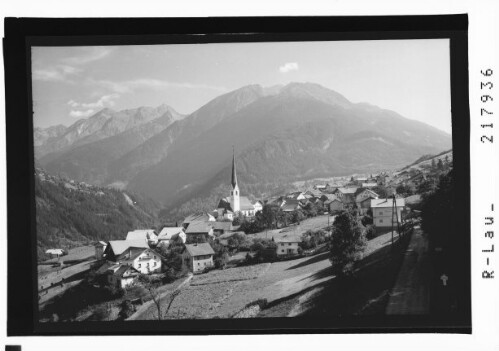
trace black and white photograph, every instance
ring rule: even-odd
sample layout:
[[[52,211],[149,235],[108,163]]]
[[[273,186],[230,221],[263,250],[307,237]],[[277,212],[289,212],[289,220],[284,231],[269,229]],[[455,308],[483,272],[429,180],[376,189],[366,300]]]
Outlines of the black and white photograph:
[[[460,205],[455,198],[451,89],[450,40],[445,38],[426,39],[201,43],[141,45],[31,46],[31,71],[36,219],[36,247],[38,318],[39,323],[145,321],[302,317],[341,321],[345,317],[389,318],[395,316],[458,316],[469,302],[462,298],[462,294],[453,243],[455,217]]]

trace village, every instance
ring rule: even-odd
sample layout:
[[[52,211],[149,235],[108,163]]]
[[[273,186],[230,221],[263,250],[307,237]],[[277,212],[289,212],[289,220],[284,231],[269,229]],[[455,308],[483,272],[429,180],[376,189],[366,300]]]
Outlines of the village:
[[[52,256],[53,270],[39,277],[39,301],[41,310],[52,303],[53,310],[46,309],[46,320],[58,320],[55,301],[69,289],[75,289],[80,282],[90,282],[91,289],[109,292],[104,299],[93,301],[107,312],[96,318],[95,310],[90,309],[74,318],[81,320],[91,317],[105,320],[126,319],[145,319],[235,317],[255,316],[254,307],[259,298],[258,293],[243,302],[232,302],[234,306],[222,314],[223,306],[231,305],[231,299],[238,289],[259,289],[250,285],[266,279],[279,264],[287,270],[312,257],[322,257],[316,269],[324,270],[332,264],[327,259],[335,217],[347,210],[359,217],[368,242],[366,252],[372,253],[386,247],[419,221],[421,194],[435,183],[435,174],[452,166],[452,152],[447,152],[406,167],[398,171],[383,171],[372,174],[359,174],[332,178],[327,182],[306,182],[303,189],[285,194],[255,201],[241,195],[237,176],[236,157],[232,157],[231,190],[229,196],[222,198],[212,212],[194,213],[175,225],[158,228],[131,228],[120,240],[98,241],[92,244],[93,252],[84,249],[87,259],[71,260],[67,251],[59,248],[48,249],[46,253]],[[185,312],[192,303],[181,291],[206,285],[224,287],[211,309],[202,304],[193,312]],[[300,291],[308,287],[307,282],[314,286],[308,277],[298,284],[290,275],[288,284],[295,287],[280,288],[280,294]],[[79,186],[73,182],[70,187]]]

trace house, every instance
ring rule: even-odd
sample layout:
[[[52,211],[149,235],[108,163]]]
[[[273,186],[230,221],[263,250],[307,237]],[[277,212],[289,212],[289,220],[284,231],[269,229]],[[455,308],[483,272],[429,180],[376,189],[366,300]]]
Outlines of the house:
[[[104,251],[103,256],[104,259],[112,261],[116,261],[116,258],[120,255],[126,250],[131,247],[142,248],[146,249],[149,248],[148,243],[143,240],[134,241],[128,240],[116,240],[112,241],[109,241]]]
[[[103,241],[99,241],[94,244],[95,253],[95,257],[97,260],[101,260],[103,258],[103,254],[105,249],[107,245],[107,243]]]
[[[160,244],[169,245],[171,240],[177,238],[177,237],[181,239],[183,243],[185,243],[187,238],[183,227],[163,227],[157,237],[158,242],[158,246]]]
[[[161,271],[162,264],[160,255],[151,249],[147,249],[141,248],[130,247],[115,259],[117,263],[130,266],[134,268],[138,271],[143,274],[147,274],[156,273]]]
[[[365,200],[369,198],[375,199],[379,198],[378,194],[373,191],[369,189],[362,188],[358,188],[355,194],[355,200],[357,207],[360,207],[360,203]]]
[[[338,188],[334,194],[335,195],[340,199],[344,206],[344,207],[349,206],[354,206],[356,203],[356,194],[359,188],[357,187],[341,187],[343,188]]]
[[[261,201],[257,201],[253,204],[254,208],[255,214],[258,212],[263,210],[263,202]]]
[[[344,208],[343,202],[338,198],[336,197],[334,198],[329,200],[325,202],[325,207],[326,205],[330,213],[334,213],[340,211],[342,211]]]
[[[401,213],[404,208],[405,204],[405,199],[401,198],[397,198],[395,201],[396,210],[394,213],[393,208],[394,202],[393,198],[387,198],[385,199],[371,199],[371,206],[373,213],[373,222],[376,227],[391,227],[392,225],[397,226],[397,217],[399,224],[402,220],[401,217]],[[394,214],[397,215],[396,219]]]
[[[213,237],[214,235],[213,224],[217,222],[211,222],[192,222],[188,227],[185,232],[186,236],[186,242],[189,243],[200,242],[207,241],[209,237]]]
[[[218,216],[219,219],[223,218],[231,220],[236,216],[240,214],[247,217],[254,217],[257,211],[261,209],[261,204],[257,205],[251,202],[247,196],[241,196],[238,184],[236,168],[235,154],[233,151],[232,170],[232,174],[231,181],[232,189],[229,196],[222,198],[217,206]],[[230,212],[234,213],[231,216]]]
[[[140,272],[133,267],[128,265],[120,264],[116,264],[109,267],[106,272],[107,276],[107,281],[109,285],[118,287],[123,289],[132,285],[137,277],[139,276]]]
[[[67,254],[64,249],[49,249],[44,253],[51,255],[53,257],[59,257],[64,255]]]
[[[215,235],[219,235],[227,233],[232,232],[238,228],[238,226],[234,226],[233,227],[232,222],[213,222],[212,225],[213,231]]]
[[[192,222],[203,222],[207,221],[212,222],[216,221],[215,217],[212,215],[208,213],[195,213],[197,214],[192,214],[185,218],[182,224],[185,230]]]
[[[142,240],[150,244],[150,245],[154,245],[157,244],[157,238],[158,238],[156,233],[155,230],[151,229],[139,229],[141,230],[128,231],[127,235],[125,240],[130,241],[137,241]]]
[[[285,199],[281,206],[281,210],[284,212],[293,212],[297,210],[302,208],[302,206],[299,200],[289,199]]]
[[[278,238],[273,238],[273,241],[277,244],[276,251],[278,257],[282,257],[298,255],[299,244],[302,240],[299,236],[289,235],[285,235]]]
[[[304,200],[306,198],[304,193],[300,191],[295,191],[297,192],[293,192],[287,195],[286,198],[290,199],[299,200]]]
[[[378,186],[379,185],[375,182],[364,182],[366,183],[362,183],[361,187],[364,188],[373,188]]]
[[[184,250],[182,254],[183,263],[188,267],[188,269],[194,273],[198,273],[202,272],[206,269],[214,266],[213,257],[214,253],[215,253],[209,243],[197,243],[193,244],[186,244]]]

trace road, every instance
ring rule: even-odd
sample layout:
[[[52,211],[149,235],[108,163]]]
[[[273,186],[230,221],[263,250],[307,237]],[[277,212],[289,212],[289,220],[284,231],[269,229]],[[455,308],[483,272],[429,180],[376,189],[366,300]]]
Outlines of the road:
[[[431,268],[428,247],[428,242],[419,226],[416,226],[405,254],[404,260],[389,298],[386,310],[386,314],[391,315],[417,315],[429,313]]]

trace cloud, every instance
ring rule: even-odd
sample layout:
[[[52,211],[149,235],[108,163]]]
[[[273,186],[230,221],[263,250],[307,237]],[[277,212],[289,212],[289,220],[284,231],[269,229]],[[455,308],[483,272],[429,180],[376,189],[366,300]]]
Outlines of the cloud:
[[[78,102],[74,100],[70,100],[66,103],[71,107],[73,108],[88,109],[93,109],[107,107],[111,107],[115,105],[115,101],[113,101],[117,99],[121,96],[118,94],[112,94],[108,95],[105,95],[99,98],[97,101],[88,103],[84,103]]]
[[[297,62],[288,62],[290,63],[286,63],[278,68],[281,73],[287,73],[291,71],[298,70],[299,68],[299,66]]]
[[[108,56],[113,50],[109,47],[84,47],[79,49],[81,54],[61,59],[61,62],[71,65],[81,65],[100,60]]]
[[[86,81],[90,84],[94,84],[120,94],[133,92],[140,89],[159,89],[174,88],[197,89],[208,89],[223,92],[227,91],[226,87],[215,86],[204,84],[183,83],[147,78],[143,78],[132,80],[117,82],[106,80],[95,80],[90,78]]]
[[[43,81],[66,82],[70,82],[69,77],[77,74],[81,72],[81,70],[77,68],[71,66],[65,65],[58,65],[50,67],[43,69],[34,69],[32,73],[32,79],[35,80]]]
[[[95,113],[95,110],[93,109],[90,109],[86,110],[82,110],[84,111],[78,110],[71,110],[69,115],[74,118],[85,118],[90,116]]]

